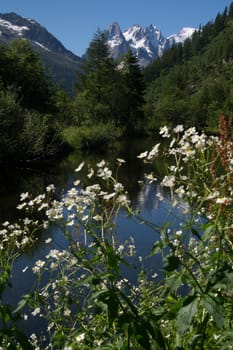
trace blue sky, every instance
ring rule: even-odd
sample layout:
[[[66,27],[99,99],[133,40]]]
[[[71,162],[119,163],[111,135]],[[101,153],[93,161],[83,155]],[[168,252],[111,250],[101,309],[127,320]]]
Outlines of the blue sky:
[[[144,27],[154,24],[159,28],[164,36],[166,36],[176,33],[183,27],[198,27],[215,18],[218,12],[223,12],[225,6],[229,6],[233,0],[128,0],[42,0],[0,0],[0,13],[15,12],[20,15],[34,19],[45,27],[62,42],[65,47],[78,55],[83,55],[98,28],[103,30],[109,26],[112,22],[118,22],[123,31],[133,24],[138,24]]]

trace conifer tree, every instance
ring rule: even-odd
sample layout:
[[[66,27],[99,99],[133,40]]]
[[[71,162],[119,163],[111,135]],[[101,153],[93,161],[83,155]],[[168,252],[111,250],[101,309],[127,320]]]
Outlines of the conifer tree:
[[[79,115],[79,117],[84,118],[89,122],[94,120],[97,122],[103,122],[110,121],[115,119],[113,98],[117,71],[116,71],[114,62],[110,55],[108,45],[104,33],[98,30],[87,51],[84,64],[82,68],[82,72],[77,87],[77,93],[78,93],[76,102]]]
[[[228,14],[229,17],[232,18],[233,18],[233,2],[232,2],[229,7]]]
[[[130,49],[124,57],[122,65],[122,71],[124,84],[124,88],[125,96],[124,95],[125,103],[126,113],[122,116],[127,119],[125,122],[127,126],[128,131],[132,130],[138,127],[143,118],[144,93],[145,88],[144,83],[143,77],[137,58]]]

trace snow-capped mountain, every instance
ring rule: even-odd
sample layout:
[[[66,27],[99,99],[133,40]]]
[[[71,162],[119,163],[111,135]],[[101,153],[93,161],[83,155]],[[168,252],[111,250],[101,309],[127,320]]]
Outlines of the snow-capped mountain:
[[[82,59],[65,48],[61,42],[57,39],[42,26],[34,20],[20,16],[14,13],[7,13],[5,14],[0,14],[0,43],[5,42],[9,42],[15,39],[19,39],[20,38],[28,40],[33,50],[37,51],[41,56],[43,61],[50,69],[55,80],[67,90],[71,91],[72,87],[77,75],[77,71],[80,66]]]
[[[169,46],[171,46],[175,44],[182,43],[188,38],[190,38],[193,34],[196,29],[195,28],[185,27],[181,29],[178,34],[174,34],[169,36],[167,39],[168,40],[170,44]]]
[[[120,28],[118,23],[114,23],[105,30],[106,39],[107,39],[112,55],[115,59],[119,59],[121,55],[125,53],[130,49],[135,53],[138,58],[139,64],[145,67],[155,59],[162,56],[165,50],[169,49],[172,46],[179,43],[183,43],[188,37],[191,37],[195,30],[195,28],[184,28],[177,34],[172,35],[166,38],[162,34],[160,30],[154,25],[144,28],[139,25],[134,25],[128,28],[126,31],[122,32]]]
[[[58,40],[42,26],[34,20],[20,16],[14,13],[9,13],[5,14],[0,14],[0,41],[16,39],[17,38],[25,38],[29,40],[33,46],[38,46],[47,51],[54,52],[52,53],[62,54],[74,60],[78,60],[78,57],[71,52],[65,49],[59,40]]]
[[[65,48],[61,42],[57,39],[35,20],[20,16],[15,13],[8,13],[4,14],[0,14],[0,42],[8,42],[19,38],[23,38],[29,40],[31,47],[40,54],[44,62],[50,69],[55,80],[67,90],[71,91],[74,83],[77,77],[77,72],[80,68],[82,62],[85,57],[81,58],[77,56]],[[160,30],[154,25],[144,28],[138,25],[133,25],[123,32],[121,30],[118,23],[112,23],[105,32],[106,36],[112,55],[115,59],[119,59],[123,53],[127,53],[130,48],[136,54],[140,65],[144,67],[163,54],[165,50],[178,43],[184,42],[184,40],[192,35],[195,29],[193,28],[184,28],[177,34],[172,35],[166,38],[162,35]]]

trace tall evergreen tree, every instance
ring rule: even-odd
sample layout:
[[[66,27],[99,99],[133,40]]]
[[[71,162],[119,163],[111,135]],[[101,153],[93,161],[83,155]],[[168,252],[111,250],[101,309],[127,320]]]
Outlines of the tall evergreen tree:
[[[76,102],[79,115],[80,118],[85,118],[89,121],[94,119],[97,122],[104,122],[114,120],[115,116],[113,98],[112,98],[115,92],[116,75],[119,74],[115,68],[114,62],[110,55],[110,53],[104,33],[98,30],[93,39],[86,53],[85,62],[82,68],[82,70],[77,87],[77,93],[78,93]]]
[[[233,18],[233,2],[232,2],[229,7],[228,14],[229,17],[232,18]]]
[[[136,56],[135,56],[130,49],[124,57],[122,64],[122,69],[121,71],[123,75],[123,82],[124,82],[123,86],[125,94],[124,98],[125,100],[126,114],[121,116],[127,119],[125,122],[127,126],[128,131],[140,127],[140,123],[143,118],[144,92],[145,88],[143,76]]]

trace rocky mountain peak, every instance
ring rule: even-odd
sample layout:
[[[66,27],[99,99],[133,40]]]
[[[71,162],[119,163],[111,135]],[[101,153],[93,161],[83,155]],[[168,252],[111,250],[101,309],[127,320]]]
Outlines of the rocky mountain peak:
[[[195,29],[193,28],[184,28],[177,34],[172,35],[167,38],[163,36],[161,32],[156,25],[152,24],[145,28],[144,28],[138,24],[135,24],[131,26],[126,30],[122,32],[118,23],[113,23],[105,32],[108,43],[113,56],[116,59],[118,59],[125,53],[130,49],[135,53],[141,66],[145,66],[152,62],[155,58],[161,57],[165,50],[178,43],[182,43],[186,39],[192,35]]]

